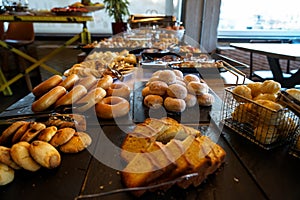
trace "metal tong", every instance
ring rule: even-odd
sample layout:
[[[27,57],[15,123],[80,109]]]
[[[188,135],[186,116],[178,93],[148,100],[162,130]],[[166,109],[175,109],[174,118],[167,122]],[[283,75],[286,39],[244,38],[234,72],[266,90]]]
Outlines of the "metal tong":
[[[15,122],[17,121],[33,119],[39,119],[48,118],[56,116],[61,116],[71,114],[74,110],[75,112],[78,107],[82,106],[82,104],[71,105],[67,104],[69,105],[62,105],[57,107],[52,110],[47,111],[43,112],[33,113],[28,114],[12,115],[0,117],[0,125],[10,125]]]
[[[115,75],[118,80],[123,81],[124,79],[124,77],[122,73],[118,70],[112,68],[108,65],[106,65],[106,69],[107,68]]]
[[[281,91],[278,96],[276,100],[279,103],[287,107],[299,117],[300,117],[300,101],[295,98],[291,95],[289,94],[285,91]]]

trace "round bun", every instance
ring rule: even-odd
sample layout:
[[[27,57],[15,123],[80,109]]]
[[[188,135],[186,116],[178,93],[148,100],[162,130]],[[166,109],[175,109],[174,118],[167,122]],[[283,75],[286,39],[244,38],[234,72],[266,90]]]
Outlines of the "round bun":
[[[300,90],[299,89],[291,88],[289,89],[287,89],[286,92],[290,95],[292,96],[299,101],[300,101]]]
[[[44,123],[36,122],[31,122],[29,126],[25,133],[23,135],[20,139],[20,141],[22,141],[31,142],[40,132],[46,128],[46,125]]]
[[[251,89],[251,94],[252,98],[254,98],[260,94],[261,94],[261,90],[262,82],[250,82],[252,83],[248,83],[247,86],[248,87]]]
[[[169,87],[167,89],[167,95],[171,97],[181,99],[185,99],[187,95],[188,92],[187,91],[186,87],[183,86],[179,84],[171,84],[173,85],[169,85]]]
[[[164,106],[166,109],[167,110],[173,112],[183,112],[185,110],[186,106],[186,104],[184,100],[183,99],[179,99],[170,97],[167,97],[164,101]]]
[[[190,93],[196,95],[201,95],[207,93],[208,93],[209,89],[208,85],[205,83],[203,83],[195,81],[192,81],[188,83],[187,88],[189,92]]]
[[[168,85],[173,84],[176,82],[176,77],[175,73],[171,70],[164,70],[160,72],[159,75],[158,74],[160,80],[168,84]]]
[[[166,83],[162,81],[152,81],[154,82],[150,82],[149,86],[149,90],[150,94],[160,95],[161,96],[165,95],[166,92],[168,87],[167,83]]]
[[[55,147],[57,147],[64,144],[70,140],[75,133],[75,130],[73,128],[69,128],[67,127],[65,128],[64,128],[57,130],[56,134],[54,135],[50,141],[50,144]]]
[[[0,136],[0,144],[4,144],[8,142],[9,140],[15,133],[20,127],[27,123],[26,121],[16,121],[3,131],[1,135]]]
[[[89,146],[91,144],[92,140],[90,136],[87,133],[83,132],[76,132],[72,138],[66,143],[62,145],[59,147],[60,151],[64,152],[65,153],[77,153],[83,150]]]
[[[57,151],[55,147],[48,143],[43,141],[40,141],[36,140],[31,143],[29,149],[30,154],[37,163],[42,166],[46,168],[51,169],[55,168],[60,165],[61,161],[61,157],[59,152]]]
[[[0,146],[0,163],[2,163],[14,169],[20,169],[20,165],[19,167],[12,159],[10,153],[10,148],[2,146]]]
[[[144,97],[150,94],[150,88],[147,86],[143,88],[142,91],[142,96]]]
[[[12,169],[8,166],[4,164],[0,163],[0,186],[6,185],[13,181],[14,179],[14,170]]]
[[[263,82],[261,86],[261,91],[262,93],[266,93],[275,94],[279,92],[281,88],[281,84],[275,81],[271,80],[267,80]]]
[[[32,171],[36,171],[40,169],[41,167],[41,165],[36,162],[31,156],[29,150],[30,145],[28,142],[22,141],[15,144],[11,147],[11,156],[15,163],[16,163],[21,167],[27,170]]]
[[[184,78],[184,82],[188,85],[189,82],[193,81],[200,82],[200,78],[196,75],[192,74],[187,74],[189,75],[185,75]]]
[[[121,97],[115,96],[110,96],[103,99],[98,103],[96,104],[96,108],[95,106],[97,116],[104,119],[111,119],[120,117],[124,116],[128,113],[130,109],[130,105],[128,101],[125,99]]]
[[[39,135],[38,136],[38,140],[45,141],[45,142],[49,142],[56,133],[57,131],[57,127],[55,126],[50,126],[41,131]]]
[[[199,106],[210,106],[214,103],[215,99],[213,95],[209,93],[204,93],[204,94],[197,96],[197,99]]]
[[[232,114],[232,119],[241,123],[252,123],[251,120],[251,105],[250,103],[246,103],[244,104],[240,104],[235,108],[233,113]]]
[[[187,108],[188,107],[192,107],[196,105],[197,103],[197,97],[195,95],[191,94],[187,94],[186,98],[184,99],[186,103]]]
[[[252,99],[251,89],[245,85],[239,85],[235,87],[232,91],[233,93],[241,96],[247,99]],[[233,97],[238,101],[244,102],[243,101],[245,100],[236,96]]]
[[[157,95],[147,95],[144,99],[144,105],[145,105],[150,108],[156,109],[160,108],[163,104],[163,98],[161,96]]]

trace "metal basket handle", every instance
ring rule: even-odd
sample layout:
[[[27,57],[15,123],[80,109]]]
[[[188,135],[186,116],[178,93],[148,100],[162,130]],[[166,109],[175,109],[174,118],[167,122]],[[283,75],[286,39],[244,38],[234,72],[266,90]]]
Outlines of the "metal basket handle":
[[[243,77],[243,81],[242,84],[245,84],[246,76],[245,74],[233,66],[231,65],[227,62],[223,60],[217,60],[216,63],[220,63],[220,66],[217,67],[222,68],[229,72],[235,76],[236,76],[236,85],[240,84],[239,83],[239,76],[242,76]]]

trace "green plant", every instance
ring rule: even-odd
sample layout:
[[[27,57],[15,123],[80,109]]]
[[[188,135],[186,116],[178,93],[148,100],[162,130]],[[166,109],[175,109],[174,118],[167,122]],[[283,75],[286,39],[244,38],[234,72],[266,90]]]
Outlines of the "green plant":
[[[123,17],[128,16],[129,16],[129,9],[128,11],[129,1],[127,0],[104,0],[103,2],[105,5],[105,9],[109,16],[114,18],[115,22],[123,22]]]

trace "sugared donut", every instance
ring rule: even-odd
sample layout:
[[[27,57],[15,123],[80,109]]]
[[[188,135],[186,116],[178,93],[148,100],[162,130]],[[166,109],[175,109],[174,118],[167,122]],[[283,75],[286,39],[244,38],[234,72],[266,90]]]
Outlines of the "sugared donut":
[[[188,74],[184,76],[184,79],[183,79],[186,84],[187,84],[192,81],[200,82],[200,79],[197,75],[193,74]]]
[[[148,106],[147,107],[156,109],[160,108],[163,104],[163,98],[161,96],[157,95],[147,95],[144,99],[144,105]]]
[[[76,83],[79,79],[79,76],[76,74],[72,74],[70,75],[63,80],[59,85],[64,87],[67,91],[71,90]]]
[[[174,98],[185,99],[187,95],[188,92],[187,91],[186,87],[183,86],[179,84],[171,84],[173,85],[169,85],[169,87],[167,89],[167,95]]]
[[[107,90],[107,96],[120,96],[118,97],[128,98],[130,94],[130,90],[129,86],[128,86],[124,83],[113,83]]]
[[[154,81],[150,83],[149,86],[149,90],[151,94],[154,94],[162,96],[165,94],[168,87],[167,83],[166,83],[162,81]]]
[[[37,86],[33,88],[32,93],[35,95],[33,96],[39,97],[45,94],[56,86],[57,86],[63,81],[62,76],[58,75],[53,75],[53,76],[37,85]]]
[[[186,98],[184,99],[186,103],[187,108],[188,107],[192,107],[196,105],[197,101],[197,97],[195,95],[191,94],[187,94]]]
[[[99,80],[97,84],[97,87],[100,87],[104,89],[105,90],[107,90],[113,83],[113,79],[110,75],[106,75],[101,78]]]
[[[261,91],[262,93],[266,93],[275,94],[279,92],[281,88],[281,84],[275,81],[271,80],[267,80],[263,82],[261,86]]]
[[[187,88],[189,92],[189,93],[197,95],[201,95],[207,93],[208,93],[209,89],[208,85],[205,83],[203,83],[195,81],[192,81],[188,83]]]
[[[104,119],[111,119],[124,116],[125,115],[129,112],[130,107],[129,102],[125,99],[121,97],[115,96],[110,96],[103,99],[98,103],[96,104],[95,108],[97,116]]]
[[[183,99],[179,99],[170,97],[167,97],[164,101],[164,106],[166,109],[167,110],[173,112],[181,112],[185,110],[186,106],[186,104],[184,100]]]
[[[245,85],[239,85],[235,87],[232,91],[233,93],[241,96],[247,99],[252,99],[251,90],[250,88]],[[245,101],[245,100],[237,96],[234,96],[234,98],[238,101]]]
[[[197,99],[199,106],[211,106],[213,104],[215,99],[213,95],[209,93],[204,93],[204,94],[197,96]]]
[[[173,84],[176,82],[176,77],[175,73],[171,70],[164,70],[160,72],[159,75],[158,74],[160,80],[168,84],[168,85]]]

